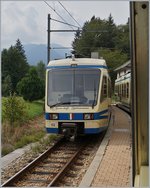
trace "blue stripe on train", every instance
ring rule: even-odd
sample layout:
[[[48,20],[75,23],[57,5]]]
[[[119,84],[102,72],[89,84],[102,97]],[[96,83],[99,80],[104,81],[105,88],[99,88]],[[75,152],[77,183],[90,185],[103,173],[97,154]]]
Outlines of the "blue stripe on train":
[[[108,117],[108,115],[102,115],[108,112],[108,108],[107,110],[104,110],[100,112],[94,113],[94,120],[105,119],[109,118]],[[70,113],[59,113],[58,115],[59,119],[57,120],[70,120]],[[84,119],[83,115],[84,117],[84,113],[71,113],[73,114],[72,119],[73,120],[84,120],[83,117]],[[45,116],[46,120],[50,120],[50,113],[45,113]]]
[[[103,65],[77,65],[77,66],[72,68],[102,68],[107,69],[108,69],[107,66]],[[69,66],[48,66],[45,68],[50,69],[65,69],[68,68],[66,69],[71,68],[73,67]]]

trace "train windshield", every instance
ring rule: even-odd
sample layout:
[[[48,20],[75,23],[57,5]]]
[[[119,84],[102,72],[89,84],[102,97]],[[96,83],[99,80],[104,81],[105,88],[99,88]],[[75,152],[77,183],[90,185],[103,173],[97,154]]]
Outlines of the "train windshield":
[[[53,69],[48,72],[48,89],[47,93],[48,99],[48,104],[50,107],[59,106],[74,105],[95,106],[97,103],[99,87],[100,77],[100,70],[96,69],[84,69],[72,68],[70,69]]]

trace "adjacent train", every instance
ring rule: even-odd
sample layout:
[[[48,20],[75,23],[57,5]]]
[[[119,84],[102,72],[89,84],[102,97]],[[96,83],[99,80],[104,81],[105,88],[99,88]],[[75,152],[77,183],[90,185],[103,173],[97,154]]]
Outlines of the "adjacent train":
[[[46,122],[46,129],[48,133],[64,134],[67,137],[82,135],[91,134],[97,134],[107,129],[108,125],[108,121],[110,117],[110,113],[109,106],[111,103],[111,81],[108,73],[108,69],[106,63],[104,59],[80,58],[69,58],[71,59],[54,60],[49,62],[47,66],[46,75],[46,89],[45,106],[46,114],[45,112]]]
[[[117,73],[117,79],[115,81],[115,94],[117,106],[118,106],[129,112],[131,111],[131,67],[130,69],[131,65],[131,63],[129,60],[128,62],[119,67],[115,70]]]

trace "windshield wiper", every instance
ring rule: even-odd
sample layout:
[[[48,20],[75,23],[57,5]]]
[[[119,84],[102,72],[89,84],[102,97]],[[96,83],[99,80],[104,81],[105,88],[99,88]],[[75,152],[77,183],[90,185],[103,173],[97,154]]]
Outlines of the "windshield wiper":
[[[54,104],[49,107],[52,108],[56,106],[66,105],[67,104],[71,104],[71,102],[61,102]]]

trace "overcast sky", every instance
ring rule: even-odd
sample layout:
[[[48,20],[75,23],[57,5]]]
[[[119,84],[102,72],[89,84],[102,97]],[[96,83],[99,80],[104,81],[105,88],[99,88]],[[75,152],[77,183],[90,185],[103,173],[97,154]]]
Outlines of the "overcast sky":
[[[69,23],[78,26],[76,22],[74,21],[60,4],[58,1],[47,1],[49,5],[53,7],[54,11],[49,7],[48,7],[44,1],[22,1],[24,2],[16,1],[2,1],[1,4],[1,48],[7,48],[15,44],[17,37],[21,40],[22,44],[27,44],[31,43],[40,44],[47,44],[47,16],[49,12],[52,18],[63,21],[59,18],[55,11]],[[110,13],[114,19],[114,21],[117,25],[122,24],[126,24],[129,16],[129,1],[105,1],[107,2],[101,1],[60,1],[61,3],[77,21],[82,27],[86,20],[87,21],[90,20],[93,15],[102,19],[107,19]],[[74,37],[74,33],[51,33],[51,43],[56,43],[66,47],[70,47]],[[51,24],[51,29],[71,29],[70,27],[63,24],[52,21]]]

